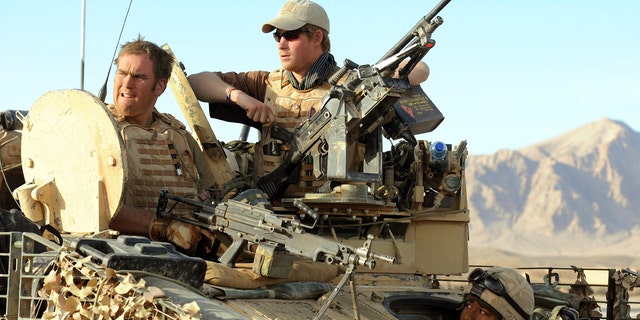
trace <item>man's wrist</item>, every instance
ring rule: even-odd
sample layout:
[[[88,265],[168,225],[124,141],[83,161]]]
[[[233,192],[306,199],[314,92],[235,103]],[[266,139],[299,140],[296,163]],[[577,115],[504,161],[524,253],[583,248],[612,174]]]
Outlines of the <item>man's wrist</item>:
[[[231,93],[236,90],[238,90],[235,87],[231,86],[225,90],[226,96],[225,94],[226,102],[229,104],[235,104],[235,103],[231,98]]]

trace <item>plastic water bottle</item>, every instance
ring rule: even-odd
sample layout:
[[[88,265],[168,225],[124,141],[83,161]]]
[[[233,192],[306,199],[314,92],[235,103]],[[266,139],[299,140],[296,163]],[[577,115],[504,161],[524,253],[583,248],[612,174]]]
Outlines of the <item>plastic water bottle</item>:
[[[446,144],[440,141],[436,141],[430,144],[430,151],[432,159],[438,161],[445,160],[447,153],[447,148]]]

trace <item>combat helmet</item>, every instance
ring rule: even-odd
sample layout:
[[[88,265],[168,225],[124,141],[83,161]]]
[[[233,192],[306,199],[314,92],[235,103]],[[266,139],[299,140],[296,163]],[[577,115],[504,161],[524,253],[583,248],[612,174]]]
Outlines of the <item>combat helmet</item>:
[[[469,283],[463,293],[465,299],[479,299],[488,305],[506,320],[528,320],[534,309],[534,298],[533,291],[530,285],[522,275],[510,268],[493,267],[485,269],[477,268],[470,273],[468,277]]]

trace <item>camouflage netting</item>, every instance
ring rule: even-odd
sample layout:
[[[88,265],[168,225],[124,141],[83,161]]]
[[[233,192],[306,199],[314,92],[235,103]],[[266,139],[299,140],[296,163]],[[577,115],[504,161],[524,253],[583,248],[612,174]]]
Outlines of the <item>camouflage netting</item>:
[[[640,279],[637,275],[633,275],[629,272],[624,272],[618,269],[612,276],[616,285],[615,293],[616,295],[615,300],[616,302],[614,306],[614,319],[631,319],[630,313],[629,300],[629,292],[635,288],[640,286]],[[640,313],[634,318],[639,319],[640,317]]]
[[[39,296],[47,299],[47,307],[41,319],[198,319],[200,309],[195,302],[179,306],[172,303],[159,288],[146,286],[144,279],[138,281],[129,273],[121,274],[110,268],[100,268],[90,261],[90,257],[84,258],[75,252],[68,251],[63,248],[57,258],[38,292]]]
[[[569,293],[575,294],[581,297],[582,299],[578,310],[581,317],[598,318],[602,317],[602,313],[598,312],[599,307],[594,296],[594,292],[593,288],[589,285],[586,279],[586,275],[583,269],[572,266],[573,269],[576,273],[576,279],[575,283],[570,287]]]

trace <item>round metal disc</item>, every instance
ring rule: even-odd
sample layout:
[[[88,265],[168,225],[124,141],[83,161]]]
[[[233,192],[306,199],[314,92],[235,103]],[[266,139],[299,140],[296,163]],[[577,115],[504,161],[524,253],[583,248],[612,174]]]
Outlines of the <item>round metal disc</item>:
[[[32,197],[45,205],[46,223],[52,223],[66,232],[97,232],[107,229],[109,221],[117,212],[123,200],[126,167],[123,141],[117,129],[117,125],[104,104],[95,96],[87,92],[79,90],[60,90],[46,93],[34,103],[24,121],[21,150],[23,172],[27,183],[33,182],[37,187],[32,193]]]

